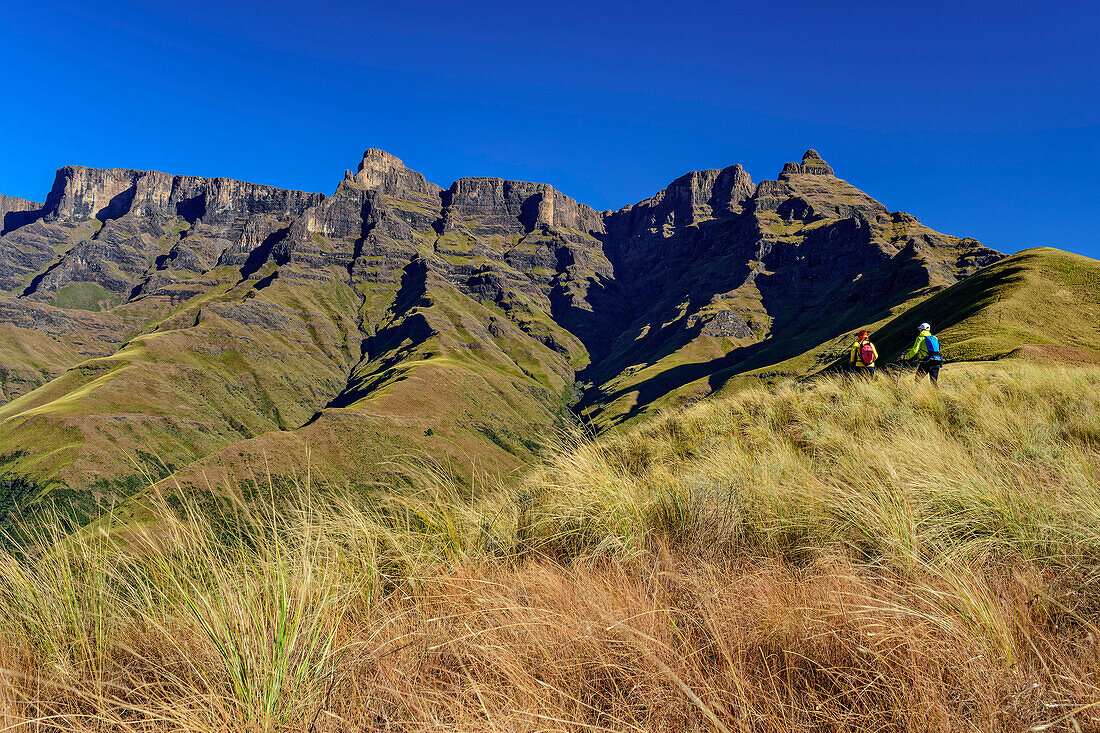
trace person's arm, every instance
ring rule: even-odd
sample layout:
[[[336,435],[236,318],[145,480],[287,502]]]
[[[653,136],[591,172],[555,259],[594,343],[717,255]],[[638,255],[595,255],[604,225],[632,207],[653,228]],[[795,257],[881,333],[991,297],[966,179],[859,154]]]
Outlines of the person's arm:
[[[879,357],[877,350],[877,349],[872,342],[871,344],[873,355],[873,359],[872,363],[876,363]]]
[[[918,353],[921,345],[923,341],[923,336],[918,335],[911,349],[907,352],[903,358],[907,361],[913,359]]]
[[[849,366],[854,366],[856,362],[858,347],[858,342],[852,345],[849,350],[849,357],[848,362]]]

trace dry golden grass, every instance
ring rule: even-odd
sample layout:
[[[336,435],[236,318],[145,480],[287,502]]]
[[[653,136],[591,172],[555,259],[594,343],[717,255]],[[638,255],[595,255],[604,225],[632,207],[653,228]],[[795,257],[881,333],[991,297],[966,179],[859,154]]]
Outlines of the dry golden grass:
[[[622,436],[594,442],[575,439],[517,484],[473,492],[426,467],[408,472],[413,489],[366,503],[303,488],[294,502],[232,504],[215,515],[152,500],[155,521],[140,527],[101,526],[68,535],[46,521],[34,545],[0,556],[0,729],[87,731],[683,730],[752,731],[867,730],[1100,730],[1100,488],[1100,370],[1009,364],[946,370],[941,392],[907,381],[827,379],[702,403]]]

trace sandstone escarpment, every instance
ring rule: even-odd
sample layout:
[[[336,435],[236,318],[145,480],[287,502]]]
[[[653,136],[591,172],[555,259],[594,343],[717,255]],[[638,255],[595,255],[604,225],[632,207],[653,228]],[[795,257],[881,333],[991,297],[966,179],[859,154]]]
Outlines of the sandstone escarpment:
[[[751,178],[738,164],[727,168],[692,172],[678,178],[658,194],[637,204],[604,214],[609,250],[625,273],[653,268],[657,261],[668,261],[667,245],[656,241],[671,239],[688,231],[697,231],[700,224],[717,219],[728,220],[741,213],[755,191]]]
[[[604,232],[604,221],[596,211],[562,194],[549,185],[483,177],[459,179],[444,193],[443,232],[471,221],[481,235],[504,235],[529,233],[540,227],[575,230],[587,233]]]
[[[60,303],[118,304],[159,287],[179,282],[190,274],[206,272],[220,264],[244,264],[253,250],[272,243],[268,239],[325,197],[321,194],[286,190],[224,178],[202,178],[145,171],[68,166],[60,170],[37,220],[0,236],[0,289],[31,299]],[[62,291],[76,284],[87,297],[67,298]]]
[[[670,236],[675,230],[706,220],[740,213],[744,204],[752,195],[755,189],[750,176],[739,164],[727,168],[691,172],[677,179],[656,195],[639,203],[606,214],[609,234],[618,239],[627,239],[643,230],[664,236]]]
[[[17,197],[11,197],[0,194],[0,235],[23,226],[39,217],[42,204]]]
[[[87,168],[82,166],[68,166],[59,170],[43,211],[48,220],[74,221],[119,219],[129,214],[139,217],[179,218],[192,223],[200,220],[209,225],[232,225],[252,215],[265,215],[281,218],[296,216],[325,197],[321,194],[287,190],[224,178],[205,178],[168,174],[156,171]]]

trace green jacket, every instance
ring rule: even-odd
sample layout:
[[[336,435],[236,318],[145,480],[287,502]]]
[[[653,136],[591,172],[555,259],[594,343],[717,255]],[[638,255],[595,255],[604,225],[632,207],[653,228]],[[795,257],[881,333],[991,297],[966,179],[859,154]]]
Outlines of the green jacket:
[[[903,357],[906,361],[915,359],[924,362],[928,357],[928,352],[925,337],[933,335],[929,330],[922,330],[917,337],[911,349]]]

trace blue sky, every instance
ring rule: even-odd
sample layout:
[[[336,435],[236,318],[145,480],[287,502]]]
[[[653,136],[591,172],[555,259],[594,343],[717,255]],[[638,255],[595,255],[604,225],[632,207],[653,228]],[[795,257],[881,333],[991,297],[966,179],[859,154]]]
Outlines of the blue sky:
[[[465,174],[545,181],[597,209],[616,208],[649,196],[685,171],[742,163],[755,180],[775,177],[783,164],[813,146],[848,180],[895,209],[907,210],[941,232],[973,236],[1004,252],[1048,244],[1100,258],[1100,4],[1089,2],[762,3],[472,2],[151,2],[127,0],[71,2],[0,0],[5,112],[0,115],[0,192],[42,201],[61,165],[144,168],[207,176],[217,175],[329,193],[367,147],[385,148],[442,186]]]

